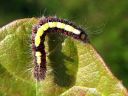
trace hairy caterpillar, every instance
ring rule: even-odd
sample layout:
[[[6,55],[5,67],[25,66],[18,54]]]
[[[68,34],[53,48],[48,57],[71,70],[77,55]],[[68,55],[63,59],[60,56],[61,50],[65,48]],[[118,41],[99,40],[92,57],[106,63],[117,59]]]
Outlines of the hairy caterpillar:
[[[46,56],[44,43],[45,39],[45,36],[48,34],[46,33],[54,32],[58,32],[64,34],[64,35],[73,37],[75,39],[83,41],[84,43],[88,42],[88,37],[86,33],[85,33],[83,29],[77,26],[73,23],[64,19],[62,19],[54,17],[45,17],[40,19],[38,24],[33,27],[32,32],[32,45],[34,61],[35,66],[34,69],[34,77],[39,81],[45,78],[46,70]]]

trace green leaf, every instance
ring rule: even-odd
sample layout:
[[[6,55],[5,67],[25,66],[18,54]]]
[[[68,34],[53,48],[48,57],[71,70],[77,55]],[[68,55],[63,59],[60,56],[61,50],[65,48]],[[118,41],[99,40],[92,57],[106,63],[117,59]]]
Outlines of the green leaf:
[[[33,67],[34,67],[32,54],[31,43],[31,32],[32,26],[38,22],[38,19],[34,18],[29,18],[31,19],[23,19],[15,21],[5,26],[0,29],[0,96],[126,96],[126,89],[125,89],[120,81],[116,79],[110,71],[106,66],[103,60],[96,51],[90,43],[85,43],[72,39],[71,37],[67,37],[59,33],[49,33],[46,37],[45,43],[45,47],[47,54],[47,71],[45,80],[40,81],[42,82],[37,82],[33,76]]]

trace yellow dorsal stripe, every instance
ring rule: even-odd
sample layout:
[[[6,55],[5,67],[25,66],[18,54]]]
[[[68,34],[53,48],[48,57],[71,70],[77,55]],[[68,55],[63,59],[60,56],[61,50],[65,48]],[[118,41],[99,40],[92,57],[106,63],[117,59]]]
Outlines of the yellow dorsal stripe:
[[[44,24],[38,29],[35,39],[35,44],[37,48],[39,46],[41,41],[40,38],[43,34],[44,32],[45,31],[50,28],[56,28],[54,27],[58,28],[63,29],[67,31],[71,32],[78,35],[80,34],[80,30],[79,30],[75,28],[70,25],[59,22],[49,22]]]
[[[57,26],[57,22],[48,22],[49,28],[53,28]]]
[[[67,24],[64,28],[66,31],[73,32],[74,28],[72,26],[68,25]]]
[[[65,28],[65,24],[60,22],[57,22],[57,28],[64,29]]]
[[[35,54],[37,60],[37,64],[40,64],[41,62],[41,52],[39,51],[38,50]]]
[[[36,35],[35,38],[35,46],[38,47],[41,41],[40,36]]]
[[[44,31],[41,26],[38,30],[36,35],[38,35],[40,37],[43,35]]]
[[[35,55],[35,56],[40,57],[41,56],[41,52],[37,51]]]

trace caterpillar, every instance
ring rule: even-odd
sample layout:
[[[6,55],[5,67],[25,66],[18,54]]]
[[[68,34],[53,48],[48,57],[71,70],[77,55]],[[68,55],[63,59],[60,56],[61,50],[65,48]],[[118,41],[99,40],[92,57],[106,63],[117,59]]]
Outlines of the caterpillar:
[[[46,65],[46,55],[44,43],[45,39],[45,37],[48,33],[52,32],[56,32],[61,33],[67,36],[71,36],[73,38],[81,41],[85,43],[88,42],[88,36],[86,32],[81,28],[77,26],[72,22],[65,19],[61,19],[56,17],[48,16],[50,17],[44,17],[39,20],[38,24],[33,27],[32,32],[32,46],[34,62],[35,66],[34,67],[34,77],[39,81],[45,79],[46,71],[47,70]]]

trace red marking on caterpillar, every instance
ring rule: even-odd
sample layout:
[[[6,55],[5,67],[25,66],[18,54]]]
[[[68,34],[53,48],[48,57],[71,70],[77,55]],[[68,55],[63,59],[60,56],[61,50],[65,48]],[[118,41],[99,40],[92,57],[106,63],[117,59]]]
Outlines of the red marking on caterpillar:
[[[35,67],[34,68],[34,77],[39,81],[43,79],[45,79],[46,71],[47,70],[46,67],[46,56],[44,43],[45,39],[45,37],[47,34],[48,33],[52,32],[56,32],[64,34],[64,35],[73,37],[73,38],[81,41],[85,43],[88,42],[88,37],[86,33],[85,33],[83,29],[77,26],[73,23],[64,19],[60,19],[55,17],[43,17],[45,18],[41,18],[38,24],[33,27],[32,32],[32,45],[33,55]],[[66,31],[64,27],[63,29],[57,28],[57,26],[53,28],[49,28],[45,31],[44,32],[40,38],[41,38],[41,40],[39,44],[40,45],[36,47],[35,44],[35,37],[39,28],[45,24],[49,22],[58,22],[62,23],[66,25],[69,25],[76,29],[81,33],[77,34],[76,34],[72,32]],[[41,53],[41,63],[39,64],[38,65],[37,60],[36,53],[37,51]]]

